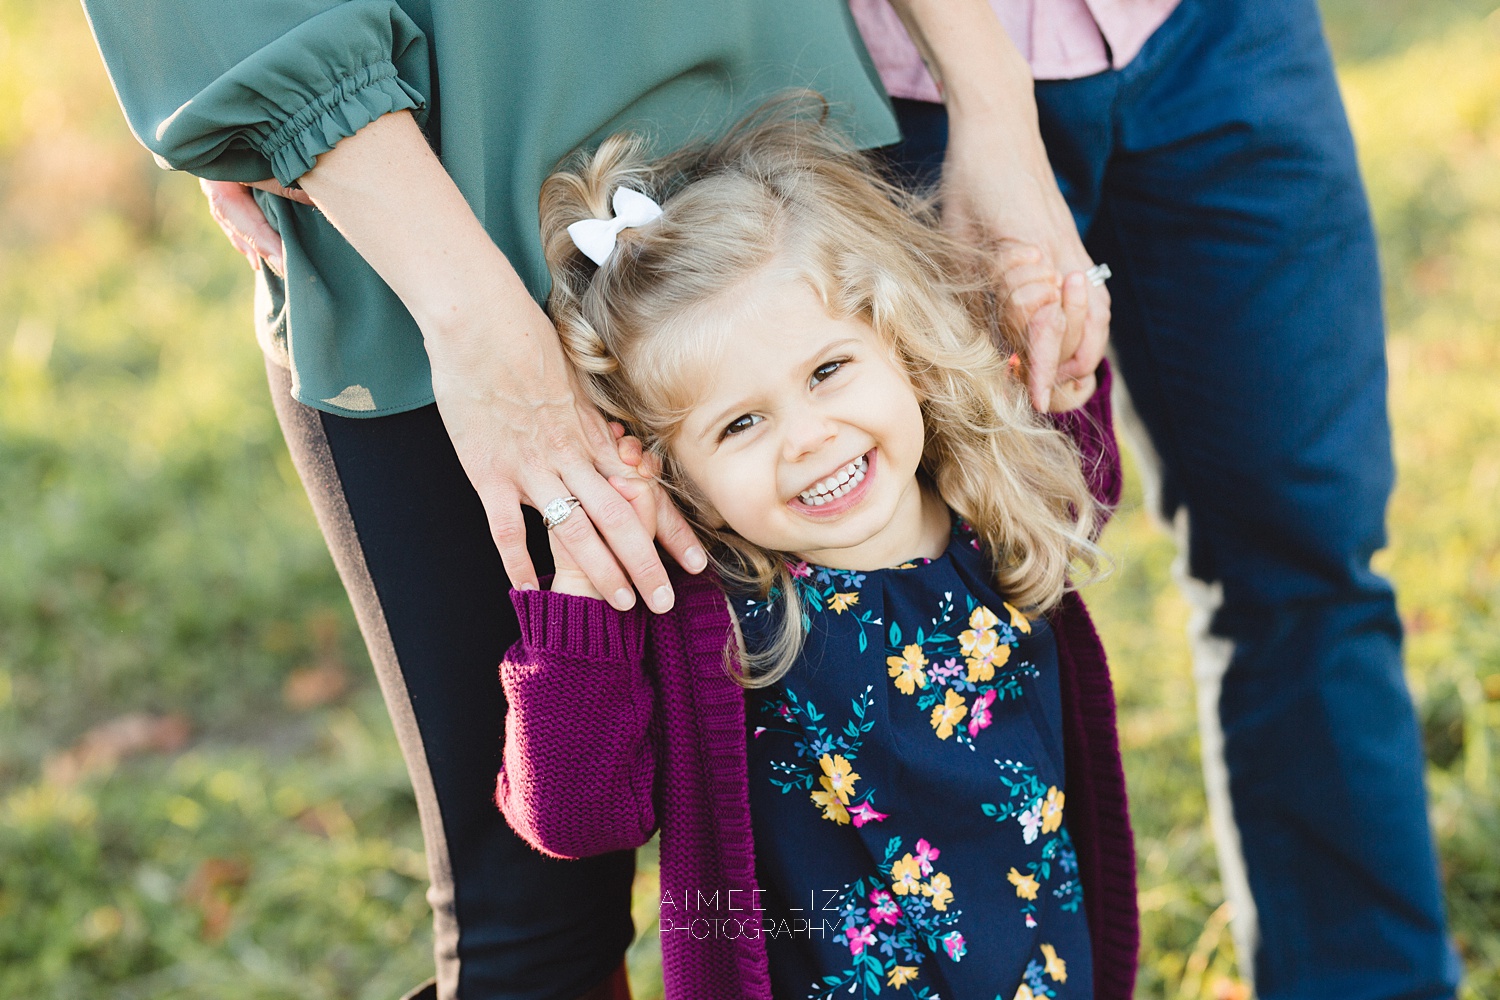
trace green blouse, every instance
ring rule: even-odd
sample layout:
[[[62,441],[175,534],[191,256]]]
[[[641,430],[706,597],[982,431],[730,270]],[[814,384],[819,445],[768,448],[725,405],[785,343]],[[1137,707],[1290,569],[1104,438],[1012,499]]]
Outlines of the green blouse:
[[[478,217],[540,302],[549,286],[538,234],[538,194],[542,180],[567,153],[621,130],[643,131],[664,151],[730,124],[769,96],[790,86],[812,87],[829,98],[842,125],[862,147],[894,142],[898,133],[882,88],[841,0],[232,0],[83,0],[91,25],[132,130],[163,166],[221,180],[294,182],[330,147],[382,114],[410,108]],[[432,401],[430,372],[419,329],[394,293],[315,209],[257,192],[259,202],[286,245],[286,280],[261,268],[257,291],[258,334],[263,347],[292,371],[294,397],[309,406],[345,416],[372,416],[417,408]]]

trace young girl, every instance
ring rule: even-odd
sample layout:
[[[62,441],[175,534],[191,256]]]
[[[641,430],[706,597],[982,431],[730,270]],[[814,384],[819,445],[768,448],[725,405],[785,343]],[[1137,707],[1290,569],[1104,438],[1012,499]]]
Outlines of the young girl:
[[[928,210],[890,185],[814,119],[783,108],[761,115],[718,142],[650,162],[640,140],[616,136],[545,184],[541,220],[554,286],[548,306],[586,391],[604,411],[627,426],[711,550],[715,574],[674,576],[678,605],[665,616],[611,610],[559,545],[551,591],[513,592],[523,634],[500,669],[509,705],[497,799],[512,827],[544,853],[569,858],[638,847],[660,829],[663,972],[668,997],[725,1000],[882,995],[951,1000],[1130,997],[1137,944],[1133,854],[1105,658],[1069,575],[1095,566],[1094,538],[1120,487],[1108,405],[1109,370],[1081,410],[1051,418],[1035,415],[991,320],[996,306],[974,252],[940,233]]]

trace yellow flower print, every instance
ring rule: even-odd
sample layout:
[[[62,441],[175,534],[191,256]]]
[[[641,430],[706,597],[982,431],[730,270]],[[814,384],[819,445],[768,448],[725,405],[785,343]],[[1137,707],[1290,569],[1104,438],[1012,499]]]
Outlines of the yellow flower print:
[[[917,687],[925,688],[927,684],[927,677],[924,669],[928,662],[919,645],[910,643],[904,647],[902,657],[888,657],[888,675],[895,679],[895,686],[904,694],[911,695]]]
[[[981,654],[967,659],[968,668],[967,681],[973,683],[991,680],[997,667],[1002,667],[1008,662],[1011,652],[1011,646],[994,642]],[[992,637],[995,633],[986,633]]]
[[[987,607],[980,605],[970,615],[969,622],[971,629],[976,632],[992,630],[998,622],[997,616]]]
[[[845,826],[850,823],[850,816],[844,804],[831,792],[814,790],[810,794],[812,801],[823,809],[823,818]]]
[[[1039,945],[1045,959],[1045,971],[1054,981],[1063,982],[1067,981],[1066,962],[1057,956],[1055,949],[1051,944],[1043,944]]]
[[[846,593],[833,593],[828,600],[828,606],[835,612],[841,614],[850,607],[858,603],[859,597],[858,592],[850,592]]]
[[[1009,882],[1015,886],[1017,896],[1027,900],[1035,900],[1040,887],[1038,882],[1031,874],[1024,875],[1012,866],[1007,877]]]
[[[951,880],[943,873],[939,872],[933,874],[928,884],[924,885],[921,890],[924,896],[931,897],[934,910],[945,911],[949,902],[954,898],[951,889]]]
[[[892,866],[891,877],[891,889],[899,895],[915,894],[921,891],[923,887],[920,878],[920,869],[919,864],[909,852]]]
[[[888,986],[898,988],[916,979],[919,971],[919,967],[897,965],[892,970],[887,982]]]
[[[825,775],[818,780],[826,792],[836,795],[842,804],[847,805],[855,782],[861,777],[858,773],[852,771],[852,767],[844,756],[823,754],[819,762]]]
[[[1032,631],[1029,620],[1018,610],[1013,606],[1008,603],[1003,603],[1003,607],[1009,612],[1011,626],[1021,632],[1028,634]]]
[[[1043,834],[1049,834],[1057,830],[1062,823],[1065,795],[1054,786],[1050,786],[1041,807],[1042,829]]]
[[[950,688],[946,691],[944,703],[933,709],[930,721],[939,739],[948,739],[952,734],[955,726],[966,716],[968,709],[964,699],[954,689]]]
[[[1024,983],[1019,986],[1014,998],[1014,1000],[1037,1000],[1036,996],[1028,985]]]

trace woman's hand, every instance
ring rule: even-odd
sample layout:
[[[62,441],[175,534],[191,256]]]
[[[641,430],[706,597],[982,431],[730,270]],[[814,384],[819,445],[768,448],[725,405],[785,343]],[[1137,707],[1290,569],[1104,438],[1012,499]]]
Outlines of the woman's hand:
[[[1015,276],[1008,283],[1007,311],[1010,322],[1025,333],[1028,346],[1028,385],[1036,410],[1056,413],[1087,401],[1088,396],[1077,397],[1080,381],[1091,379],[1104,355],[1110,323],[1110,295],[1103,285],[1091,286],[1082,273],[1093,266],[1043,153],[1029,155],[997,149],[1011,141],[996,128],[952,127],[943,173],[944,225],[967,236],[1000,242],[998,266],[1002,273],[1025,272],[1018,286]],[[1076,285],[1069,313],[1063,276]],[[1052,398],[1061,391],[1063,400],[1078,400],[1070,407]]]
[[[245,257],[253,269],[259,270],[263,258],[275,274],[284,276],[285,269],[283,244],[277,232],[271,227],[249,189],[256,188],[305,204],[312,204],[311,199],[301,190],[284,188],[273,179],[248,184],[200,179],[200,187],[208,201],[210,213],[235,249]]]
[[[654,457],[645,454],[638,439],[627,435],[622,425],[610,421],[609,427],[616,444],[617,456],[626,468],[626,472],[608,477],[609,484],[629,503],[646,531],[656,533],[659,514],[666,512],[680,517],[670,500],[662,492],[658,482],[659,466]],[[553,534],[548,535],[555,566],[555,575],[550,588],[554,592],[603,599],[583,569]]]
[[[639,476],[620,457],[608,425],[577,388],[549,321],[528,297],[504,312],[488,310],[471,332],[455,326],[427,339],[436,402],[456,451],[489,516],[492,534],[513,586],[524,589],[537,586],[537,575],[527,552],[521,502],[541,510],[552,499],[575,495],[583,505],[548,533],[559,572],[567,580],[581,574],[589,581],[591,593],[623,611],[635,604],[634,584],[654,612],[669,611],[674,599],[666,574],[652,542],[654,536],[686,569],[695,572],[706,566],[706,557],[680,513],[670,503],[654,504],[650,494],[634,498],[615,483]]]
[[[1000,269],[999,276],[1006,292],[1002,307],[1016,329],[1031,331],[1037,324],[1036,317],[1045,311],[1049,314],[1042,322],[1049,326],[1060,325],[1061,330],[1049,329],[1046,336],[1058,338],[1058,356],[1077,357],[1088,335],[1090,318],[1089,283],[1085,273],[1075,271],[1064,279],[1052,268],[1038,247],[1007,240],[999,250]],[[1080,407],[1091,397],[1097,384],[1095,372],[1091,369],[1080,376],[1061,371],[1053,377],[1044,412],[1058,413]],[[1030,385],[1035,385],[1031,378],[1035,366],[1028,360],[1024,370]],[[1034,349],[1034,341],[1028,338],[1028,353]]]
[[[1072,215],[1059,189],[1041,138],[1030,67],[1009,38],[987,0],[893,0],[893,5],[943,93],[949,119],[949,137],[941,191],[945,226],[964,238],[992,242],[1019,241],[1037,249],[1037,263],[1057,276],[1086,271],[1093,265],[1079,237]],[[1026,333],[1029,360],[1028,381],[1034,407],[1042,412],[1055,409],[1051,398],[1058,379],[1082,380],[1093,374],[1103,356],[1109,325],[1109,296],[1102,286],[1086,288],[1087,314],[1077,335],[1065,312],[1059,276],[1054,297],[1036,299],[1032,311],[1012,317]],[[1008,264],[1003,258],[996,263],[1003,270]]]
[[[421,330],[431,366],[435,400],[456,452],[485,509],[494,541],[513,587],[534,589],[539,581],[527,550],[521,503],[541,509],[554,499],[575,495],[583,504],[550,533],[613,606],[624,611],[635,603],[634,585],[654,612],[668,611],[675,598],[650,532],[604,476],[626,474],[606,424],[576,386],[551,323],[474,214],[407,111],[382,116],[324,154],[299,183],[320,210],[403,301]],[[659,511],[654,533],[668,553],[691,573],[705,568],[708,559],[678,512],[665,507]]]

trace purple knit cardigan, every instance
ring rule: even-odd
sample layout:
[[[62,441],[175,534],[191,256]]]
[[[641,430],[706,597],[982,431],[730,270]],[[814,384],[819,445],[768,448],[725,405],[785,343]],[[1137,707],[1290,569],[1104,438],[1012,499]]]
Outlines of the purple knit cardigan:
[[[546,855],[574,858],[639,847],[660,828],[661,892],[694,905],[665,915],[700,919],[687,932],[662,930],[664,987],[669,1000],[772,1000],[766,952],[752,904],[757,889],[748,799],[744,693],[724,669],[733,631],[725,594],[709,574],[697,578],[674,570],[675,608],[667,615],[615,611],[601,601],[541,591],[512,591],[522,633],[500,667],[508,705],[503,763],[497,782],[496,802],[515,831]],[[1092,943],[1096,1000],[1131,1000],[1139,942],[1134,855],[1116,727],[1115,703],[1102,646],[1081,600],[1070,592],[1049,618],[1056,634],[1063,706],[1068,827],[1078,853]],[[1054,419],[1078,443],[1093,493],[1110,509],[1120,499],[1121,475],[1109,404],[1110,372],[1101,367],[1099,390],[1084,408]]]

